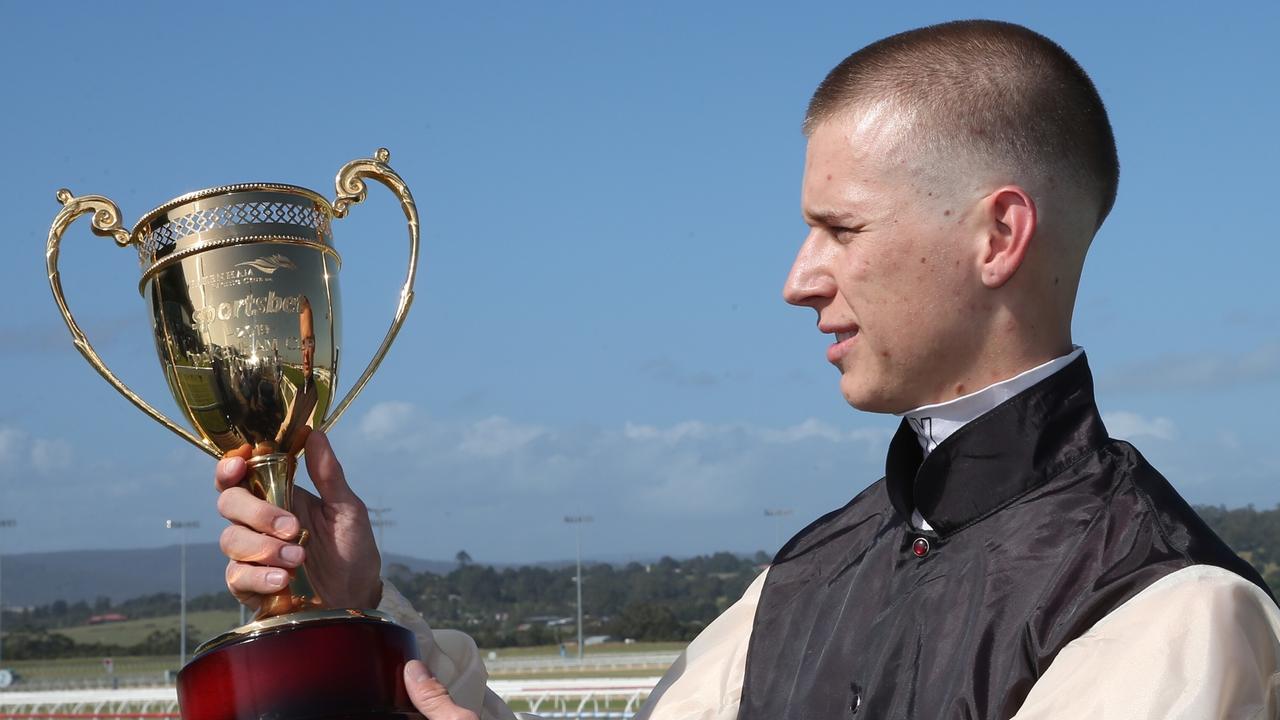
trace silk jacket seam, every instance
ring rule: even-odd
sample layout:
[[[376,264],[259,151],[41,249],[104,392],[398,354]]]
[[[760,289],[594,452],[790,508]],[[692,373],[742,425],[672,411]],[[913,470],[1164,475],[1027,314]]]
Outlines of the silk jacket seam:
[[[1170,571],[1139,587],[1125,600],[1111,609],[1097,623],[1101,621],[1159,580],[1190,565],[1195,564],[1187,552],[1172,543],[1156,512],[1149,495],[1129,475],[1114,485],[1102,500],[1098,509],[1093,513],[1079,538],[1074,544],[1070,553],[1064,554],[1062,563],[1067,562],[1090,536],[1090,532],[1101,518],[1110,516],[1113,502],[1124,486],[1131,488],[1151,516],[1162,541],[1169,547],[1175,550],[1186,566]],[[1024,621],[1025,631],[1031,639],[1038,639],[1031,625],[1034,617],[1040,613],[1044,607],[1046,597],[1053,587],[1051,582],[1041,590],[1034,604],[1035,612]],[[1085,635],[1095,626],[1097,622],[1078,635],[1065,641],[1062,646],[1045,658],[1047,662],[1042,667],[1039,662],[1034,663],[1037,681],[1066,646]],[[1112,439],[1094,454],[1102,455],[1114,448],[1132,447],[1127,443]],[[1071,612],[1060,616],[1066,618],[1073,617],[1079,603],[1071,607]],[[1227,568],[1219,568],[1225,571],[1238,575]],[[1250,582],[1242,577],[1245,582]]]
[[[1163,542],[1169,547],[1175,550],[1183,561],[1189,564],[1193,562],[1186,549],[1179,546],[1172,541],[1168,534],[1161,517],[1154,507],[1149,492],[1134,481],[1132,474],[1127,474],[1122,482],[1131,487],[1153,519],[1153,523]],[[1140,459],[1145,463],[1145,458],[1129,443],[1117,440],[1113,443],[1120,448],[1126,448],[1136,457]],[[1226,567],[1222,569],[1230,571]]]
[[[1111,503],[1115,493],[1115,488],[1091,515],[1087,524],[1071,548],[1071,552],[1064,554],[1052,576],[1056,578],[1061,577],[1060,567],[1076,556],[1079,548],[1089,540],[1091,530],[1096,526],[1100,519],[1109,516]],[[1033,626],[1033,620],[1043,612],[1047,596],[1053,588],[1054,584],[1051,580],[1039,592],[1032,606],[1033,610],[1023,621],[1024,632],[1030,639],[1035,641],[1036,649],[1040,651],[1040,639]],[[1028,663],[1034,670],[1035,681],[1039,681],[1047,668],[1051,666],[1064,647],[1088,632],[1088,627],[1077,636],[1066,640],[1061,647],[1051,650],[1042,663],[1040,659],[1040,653],[1036,652],[1035,663]],[[1058,619],[1072,618],[1079,607],[1078,598],[1067,613],[1058,613]],[[1061,622],[1054,622],[1054,628],[1060,627]]]

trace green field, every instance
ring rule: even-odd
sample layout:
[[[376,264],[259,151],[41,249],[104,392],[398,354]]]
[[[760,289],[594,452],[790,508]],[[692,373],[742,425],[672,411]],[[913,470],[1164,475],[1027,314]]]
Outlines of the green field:
[[[628,644],[618,642],[595,645],[588,645],[584,654],[587,656],[599,654],[680,652],[688,645],[684,642],[640,642]],[[538,646],[494,648],[484,648],[480,650],[482,658],[489,658],[491,651],[499,658],[527,658],[553,656],[559,656],[559,647],[555,644]],[[571,642],[566,644],[569,656],[574,658],[576,643]]]
[[[103,643],[129,646],[139,643],[153,632],[177,629],[179,616],[170,616],[67,628],[56,630],[80,643]],[[45,660],[7,661],[3,664],[28,681],[105,677],[106,673],[101,657]],[[121,676],[148,674],[162,675],[167,670],[176,670],[178,665],[176,641],[173,655],[158,656],[113,656],[114,673]],[[655,668],[650,671],[632,669],[626,670],[601,670],[566,668],[546,668],[539,672],[494,673],[493,677],[513,678],[526,677],[552,678],[571,677],[626,677],[641,674],[659,675],[666,668]],[[239,624],[238,611],[202,611],[188,613],[188,623],[204,641]],[[677,642],[653,642],[649,643],[609,643],[587,646],[586,656],[603,654],[681,652],[687,643]],[[480,658],[489,659],[492,652],[499,659],[559,657],[559,645],[481,649]],[[575,654],[575,643],[565,645],[571,659]]]
[[[172,630],[178,627],[178,615],[169,615],[162,618],[152,618],[94,625],[82,625],[56,630],[81,643],[121,644],[128,647],[138,643],[157,630]],[[73,657],[59,660],[5,660],[4,664],[28,681],[87,678],[100,678],[107,674],[100,657]],[[175,642],[173,656],[113,656],[115,675],[164,674],[165,670],[178,669],[178,648]],[[232,610],[188,611],[187,622],[202,642],[239,624],[239,612]],[[654,643],[612,643],[594,644],[586,649],[586,656],[620,653],[677,652],[685,650],[686,642],[658,642]],[[567,668],[530,672],[493,674],[505,678],[565,678],[570,675],[585,678],[603,678],[644,674],[646,670],[572,670]],[[483,648],[479,656],[489,660],[490,652],[500,659],[531,659],[535,657],[559,657],[559,646],[546,646]],[[575,643],[566,643],[567,656],[575,656]],[[659,675],[665,667],[654,667],[652,674]]]
[[[179,615],[168,616],[93,625],[86,625],[55,630],[81,644],[98,643],[128,646],[140,643],[153,632],[179,628]],[[234,610],[214,610],[187,613],[187,622],[201,640],[207,640],[239,624],[239,612]],[[178,649],[175,641],[175,654]]]
[[[78,643],[97,643],[130,646],[141,642],[153,632],[175,629],[179,626],[179,616],[167,616],[94,625],[85,625],[58,629],[54,631],[69,637]],[[239,612],[232,610],[190,612],[186,615],[188,623],[202,642],[239,625]],[[590,645],[586,648],[586,655],[603,654],[631,653],[681,652],[687,644],[683,642],[649,642],[627,644],[619,642]],[[492,651],[499,658],[547,657],[559,655],[559,645],[542,645],[525,647],[481,648],[481,656],[487,659]],[[575,642],[567,642],[566,647],[571,658],[575,653]]]
[[[68,659],[4,661],[4,666],[14,671],[23,681],[70,680],[88,678],[106,677],[107,673],[102,658],[66,658]],[[175,670],[178,666],[178,659],[175,646],[175,653],[170,656],[151,656],[113,657],[114,674],[123,676],[130,675],[152,674],[159,678],[167,670]]]

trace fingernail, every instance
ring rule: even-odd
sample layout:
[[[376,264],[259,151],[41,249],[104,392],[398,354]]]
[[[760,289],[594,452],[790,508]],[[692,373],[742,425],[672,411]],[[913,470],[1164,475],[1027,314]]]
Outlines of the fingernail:
[[[267,582],[272,585],[281,585],[285,582],[286,574],[283,570],[271,570],[266,575]]]
[[[419,661],[411,661],[408,667],[408,673],[410,681],[414,683],[422,683],[426,681],[431,677],[425,665]]]
[[[295,530],[295,522],[292,517],[282,516],[275,519],[272,525],[275,532],[287,535],[292,535]]]
[[[300,562],[303,558],[304,551],[300,546],[291,544],[283,546],[280,552],[281,557],[286,561],[292,563]]]
[[[244,463],[244,459],[239,457],[232,457],[223,460],[224,468],[225,471],[234,473],[240,471]]]

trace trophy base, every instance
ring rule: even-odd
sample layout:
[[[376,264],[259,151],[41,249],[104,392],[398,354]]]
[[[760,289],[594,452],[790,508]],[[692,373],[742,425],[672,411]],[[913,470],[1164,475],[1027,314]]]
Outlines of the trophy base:
[[[329,611],[297,612],[244,626],[206,644],[178,674],[177,687],[181,716],[186,720],[337,720],[343,718],[366,720],[423,720],[410,703],[403,679],[403,668],[410,659],[418,659],[417,645],[412,632],[371,611]]]

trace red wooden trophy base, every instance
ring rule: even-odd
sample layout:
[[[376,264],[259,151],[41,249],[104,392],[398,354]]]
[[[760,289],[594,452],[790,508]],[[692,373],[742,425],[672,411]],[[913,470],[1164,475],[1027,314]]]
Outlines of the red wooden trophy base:
[[[319,618],[279,624],[219,643],[200,653],[181,670],[176,681],[182,720],[323,720],[345,718],[365,720],[422,720],[408,698],[402,674],[407,661],[418,658],[417,644],[411,631],[385,619],[358,610],[343,618],[329,612],[297,614]]]

